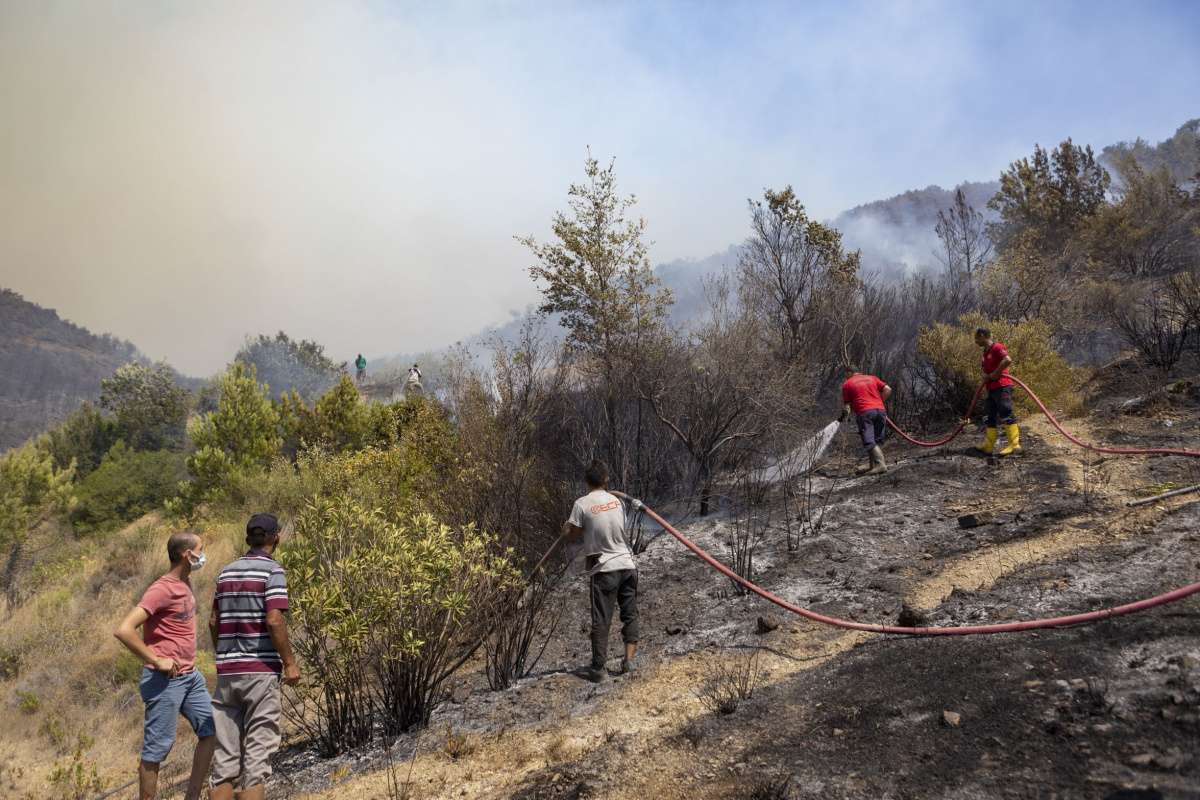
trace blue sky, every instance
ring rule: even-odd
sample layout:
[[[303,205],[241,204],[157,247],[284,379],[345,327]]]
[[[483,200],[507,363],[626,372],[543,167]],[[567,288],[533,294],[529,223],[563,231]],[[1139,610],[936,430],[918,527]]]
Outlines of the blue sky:
[[[111,331],[197,375],[219,370],[247,334],[280,330],[321,341],[339,358],[445,346],[537,299],[514,234],[545,236],[588,147],[600,157],[615,157],[622,189],[637,194],[658,261],[705,256],[745,237],[747,197],[789,182],[819,218],[912,188],[994,178],[1013,159],[1067,137],[1098,146],[1139,136],[1158,142],[1200,111],[1200,2],[603,3],[57,2],[27,1],[0,5],[0,99],[6,110],[0,150],[0,282],[96,330]]]

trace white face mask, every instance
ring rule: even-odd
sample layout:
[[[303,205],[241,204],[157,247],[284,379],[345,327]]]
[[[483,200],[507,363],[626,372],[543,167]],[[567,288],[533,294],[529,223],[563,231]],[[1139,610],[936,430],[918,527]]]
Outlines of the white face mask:
[[[189,559],[189,564],[192,571],[197,571],[203,568],[207,562],[207,555],[202,551],[199,555]]]

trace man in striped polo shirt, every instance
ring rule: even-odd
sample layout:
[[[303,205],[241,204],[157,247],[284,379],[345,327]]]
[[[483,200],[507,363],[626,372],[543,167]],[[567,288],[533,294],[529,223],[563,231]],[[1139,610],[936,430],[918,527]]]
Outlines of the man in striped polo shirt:
[[[213,700],[217,745],[210,778],[213,800],[232,800],[236,784],[238,800],[262,800],[265,796],[265,784],[271,773],[269,758],[279,747],[281,706],[280,681],[291,686],[299,682],[300,672],[292,651],[284,614],[289,608],[285,571],[271,556],[280,542],[280,526],[275,515],[257,513],[247,523],[246,543],[251,547],[245,555],[225,567],[218,577],[209,629],[216,653],[217,685]]]

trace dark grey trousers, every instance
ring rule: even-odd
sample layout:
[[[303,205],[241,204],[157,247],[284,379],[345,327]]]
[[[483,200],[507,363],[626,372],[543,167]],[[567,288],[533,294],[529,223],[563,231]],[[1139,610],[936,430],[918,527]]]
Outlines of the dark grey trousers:
[[[603,669],[607,660],[609,631],[615,606],[619,607],[619,613],[622,624],[622,638],[625,643],[637,643],[639,628],[636,600],[639,573],[635,570],[619,570],[595,573],[591,578],[591,625],[592,667]]]
[[[986,400],[986,411],[987,419],[986,423],[988,427],[998,427],[998,422],[1006,425],[1015,424],[1017,420],[1014,414],[1011,385],[989,391]]]

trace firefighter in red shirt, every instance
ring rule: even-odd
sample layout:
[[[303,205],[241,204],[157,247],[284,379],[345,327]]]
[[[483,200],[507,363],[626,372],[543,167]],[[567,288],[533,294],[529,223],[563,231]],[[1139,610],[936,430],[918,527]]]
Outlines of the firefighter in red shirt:
[[[855,366],[845,365],[846,379],[842,386],[843,409],[838,421],[842,421],[851,413],[855,414],[858,430],[871,465],[857,469],[858,474],[881,474],[886,472],[887,466],[880,445],[886,437],[886,412],[884,402],[891,394],[891,387],[874,375],[861,374]]]
[[[1004,344],[993,340],[990,330],[986,328],[978,328],[975,332],[975,343],[984,350],[981,368],[987,391],[986,407],[987,423],[984,443],[976,448],[986,454],[992,454],[999,434],[999,423],[1004,423],[1007,445],[997,453],[1002,457],[1021,451],[1019,430],[1013,408],[1012,397],[1013,381],[1007,369],[1013,362]]]

